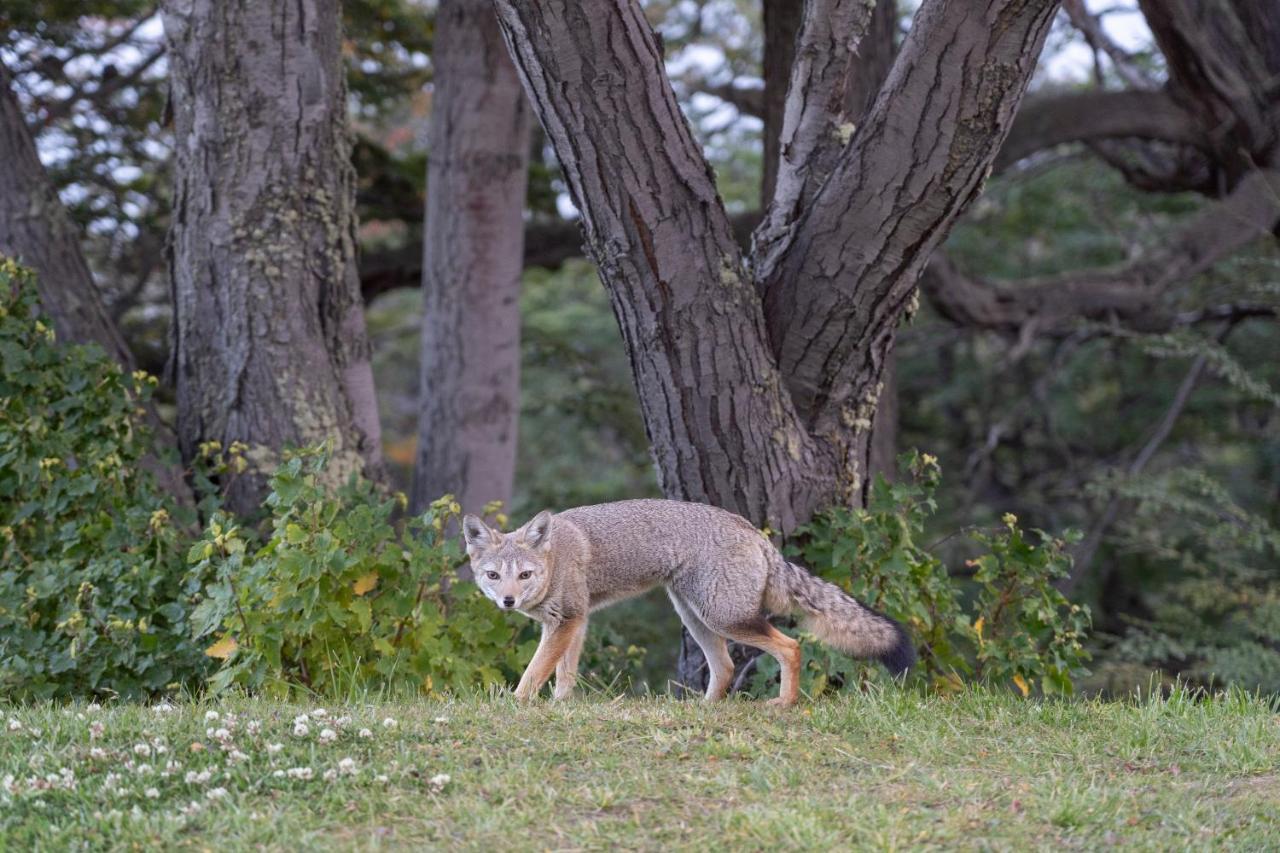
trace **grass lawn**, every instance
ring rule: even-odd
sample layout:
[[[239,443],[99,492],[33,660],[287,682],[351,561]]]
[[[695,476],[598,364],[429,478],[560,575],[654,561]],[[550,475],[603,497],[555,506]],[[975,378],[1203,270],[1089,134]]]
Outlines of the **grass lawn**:
[[[1259,849],[1280,847],[1280,713],[1266,702],[1238,694],[1200,702],[1178,692],[1169,700],[1047,702],[979,691],[943,698],[894,689],[809,703],[782,713],[742,699],[711,706],[662,698],[577,701],[519,707],[511,699],[357,702],[322,709],[244,698],[163,706],[0,707],[0,847],[6,850],[90,848],[301,849],[648,849],[1019,848],[1092,848],[1105,844],[1161,849],[1218,846]]]

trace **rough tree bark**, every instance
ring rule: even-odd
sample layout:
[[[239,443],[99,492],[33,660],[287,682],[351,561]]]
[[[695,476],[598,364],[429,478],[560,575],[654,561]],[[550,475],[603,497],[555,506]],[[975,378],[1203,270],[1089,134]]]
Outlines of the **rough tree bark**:
[[[108,314],[80,246],[79,235],[62,204],[38,156],[34,140],[12,90],[12,82],[8,70],[0,62],[0,253],[17,258],[36,272],[42,310],[51,318],[58,338],[78,343],[96,343],[127,369],[132,369],[133,357]]]
[[[171,72],[170,101],[174,118],[176,188],[168,257],[175,315],[171,365],[179,404],[178,429],[183,457],[190,459],[204,440],[247,443],[250,468],[230,485],[228,504],[237,511],[257,508],[268,476],[286,447],[328,443],[331,459],[328,476],[336,483],[357,472],[380,476],[379,426],[355,258],[354,175],[350,162],[339,10],[336,0],[229,2],[176,0],[161,5]]]
[[[527,181],[531,113],[488,0],[443,0],[436,15],[433,95],[428,154],[429,170],[422,277],[424,296],[417,456],[411,500],[416,509],[444,493],[455,493],[466,511],[477,512],[490,500],[510,502],[514,475],[519,397],[520,337],[519,293],[523,256],[523,213]]]
[[[787,106],[815,159],[832,164],[826,177],[806,163],[780,161],[778,170],[794,169],[795,197],[778,195],[757,236],[748,272],[704,159],[671,92],[659,47],[636,2],[494,0],[513,58],[561,164],[625,340],[661,485],[670,497],[722,505],[785,534],[822,506],[861,501],[868,463],[868,437],[894,327],[910,303],[927,257],[982,186],[1028,81],[1057,5],[1049,0],[972,3],[926,1],[874,105],[858,128],[845,129],[837,75],[821,60],[792,75]],[[865,22],[864,3],[827,0],[807,4],[796,54],[837,44],[846,57]]]

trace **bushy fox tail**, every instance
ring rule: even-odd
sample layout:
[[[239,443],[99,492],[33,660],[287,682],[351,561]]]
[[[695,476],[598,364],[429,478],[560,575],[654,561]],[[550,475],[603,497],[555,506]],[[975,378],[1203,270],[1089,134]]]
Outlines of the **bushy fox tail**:
[[[781,613],[801,611],[803,624],[824,643],[855,657],[880,660],[895,676],[905,673],[916,661],[916,652],[902,626],[896,621],[865,606],[836,586],[813,575],[803,568],[778,558],[770,572],[766,602],[772,611]]]

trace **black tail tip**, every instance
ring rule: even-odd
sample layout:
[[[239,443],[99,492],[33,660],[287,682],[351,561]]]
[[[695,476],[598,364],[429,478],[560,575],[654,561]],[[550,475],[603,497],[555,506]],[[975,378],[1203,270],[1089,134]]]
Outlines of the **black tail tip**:
[[[893,646],[879,657],[880,662],[884,665],[895,678],[903,676],[909,671],[916,661],[917,657],[916,651],[907,633],[900,623],[894,621],[893,626],[895,630],[895,641]]]

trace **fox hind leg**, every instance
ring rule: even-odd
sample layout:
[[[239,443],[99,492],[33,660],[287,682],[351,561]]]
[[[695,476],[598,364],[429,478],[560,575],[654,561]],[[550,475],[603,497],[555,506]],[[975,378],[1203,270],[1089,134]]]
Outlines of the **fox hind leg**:
[[[770,624],[762,615],[745,623],[728,626],[717,626],[717,629],[735,641],[758,648],[774,657],[780,663],[781,679],[779,696],[769,701],[771,705],[790,707],[797,701],[799,692],[798,682],[802,656],[800,644]]]
[[[710,671],[705,700],[709,702],[721,700],[726,696],[734,674],[734,664],[729,654],[725,637],[709,628],[689,605],[675,592],[668,588],[668,594],[682,622],[702,651],[707,662]]]

